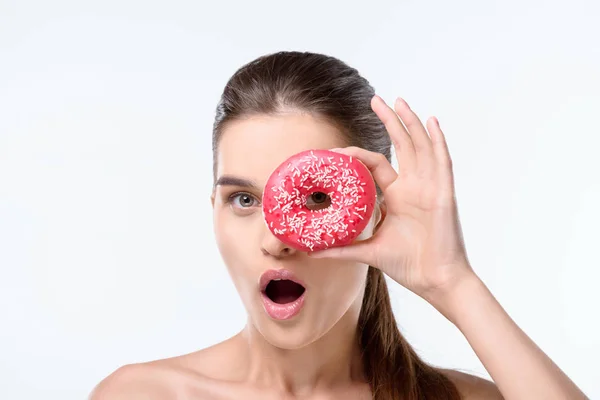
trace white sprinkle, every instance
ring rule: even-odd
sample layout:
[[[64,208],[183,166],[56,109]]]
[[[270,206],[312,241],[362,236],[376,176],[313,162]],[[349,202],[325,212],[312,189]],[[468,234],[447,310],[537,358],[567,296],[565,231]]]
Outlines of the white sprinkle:
[[[361,220],[364,219],[361,215],[354,211],[353,214],[354,214],[360,218]]]

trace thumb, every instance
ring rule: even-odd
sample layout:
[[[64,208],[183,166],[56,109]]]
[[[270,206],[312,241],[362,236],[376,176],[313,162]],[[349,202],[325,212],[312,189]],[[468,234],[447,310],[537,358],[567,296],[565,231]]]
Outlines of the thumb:
[[[374,257],[376,253],[374,249],[374,245],[371,240],[373,237],[352,243],[348,245],[310,252],[308,254],[309,257],[316,258],[329,258],[359,262],[371,265],[373,265],[375,261]]]

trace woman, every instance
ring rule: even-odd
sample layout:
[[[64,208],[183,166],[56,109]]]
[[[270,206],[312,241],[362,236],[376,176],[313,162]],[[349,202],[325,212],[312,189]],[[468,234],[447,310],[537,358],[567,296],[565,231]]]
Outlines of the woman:
[[[246,325],[237,335],[206,349],[177,357],[122,367],[100,383],[92,394],[91,399],[291,399],[295,398],[320,399],[585,399],[585,395],[512,321],[473,270],[466,255],[456,205],[451,161],[444,137],[436,118],[427,120],[427,129],[401,98],[390,109],[358,72],[338,59],[315,53],[282,52],[261,57],[239,69],[227,84],[219,104],[213,129],[214,187],[212,198],[217,245],[249,316]],[[292,154],[309,149],[330,149],[359,158],[370,169],[378,187],[378,207],[367,227],[353,244],[308,254],[287,246],[272,235],[263,220],[260,201],[264,185],[272,170]],[[461,372],[433,367],[422,360],[399,332],[390,304],[384,273],[434,306],[462,331],[495,382]],[[303,307],[293,316],[268,312],[259,283],[264,272],[271,270],[287,270],[303,283],[300,292],[285,283],[265,295],[280,303],[291,301],[306,291]],[[399,174],[390,165],[392,144],[397,152]]]

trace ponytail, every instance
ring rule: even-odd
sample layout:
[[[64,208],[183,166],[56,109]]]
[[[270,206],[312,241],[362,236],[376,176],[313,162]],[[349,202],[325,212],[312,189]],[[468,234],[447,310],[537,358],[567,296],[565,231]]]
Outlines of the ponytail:
[[[409,344],[399,331],[392,309],[388,290],[384,275],[380,270],[370,266],[368,272],[364,297],[358,323],[358,335],[362,356],[365,375],[369,382],[374,400],[460,400],[461,396],[453,382],[437,369],[425,363]]]

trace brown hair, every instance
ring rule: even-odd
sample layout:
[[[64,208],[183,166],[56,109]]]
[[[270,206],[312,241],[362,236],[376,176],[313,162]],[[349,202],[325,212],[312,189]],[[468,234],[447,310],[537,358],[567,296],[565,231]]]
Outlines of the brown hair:
[[[375,93],[374,88],[358,72],[337,58],[309,52],[284,51],[262,56],[248,63],[237,70],[227,83],[217,107],[212,139],[213,159],[216,164],[216,151],[225,126],[229,121],[257,114],[273,114],[285,110],[294,109],[324,118],[339,127],[348,145],[361,147],[382,154],[391,161],[391,142],[385,127],[370,107],[370,101]],[[392,309],[387,286],[383,272],[369,265],[364,297],[358,323],[359,343],[362,353],[364,371],[376,400],[415,400],[419,399],[453,400],[461,398],[456,387],[439,369],[425,363],[408,343],[399,330]],[[382,197],[381,189],[377,187],[378,200]]]

